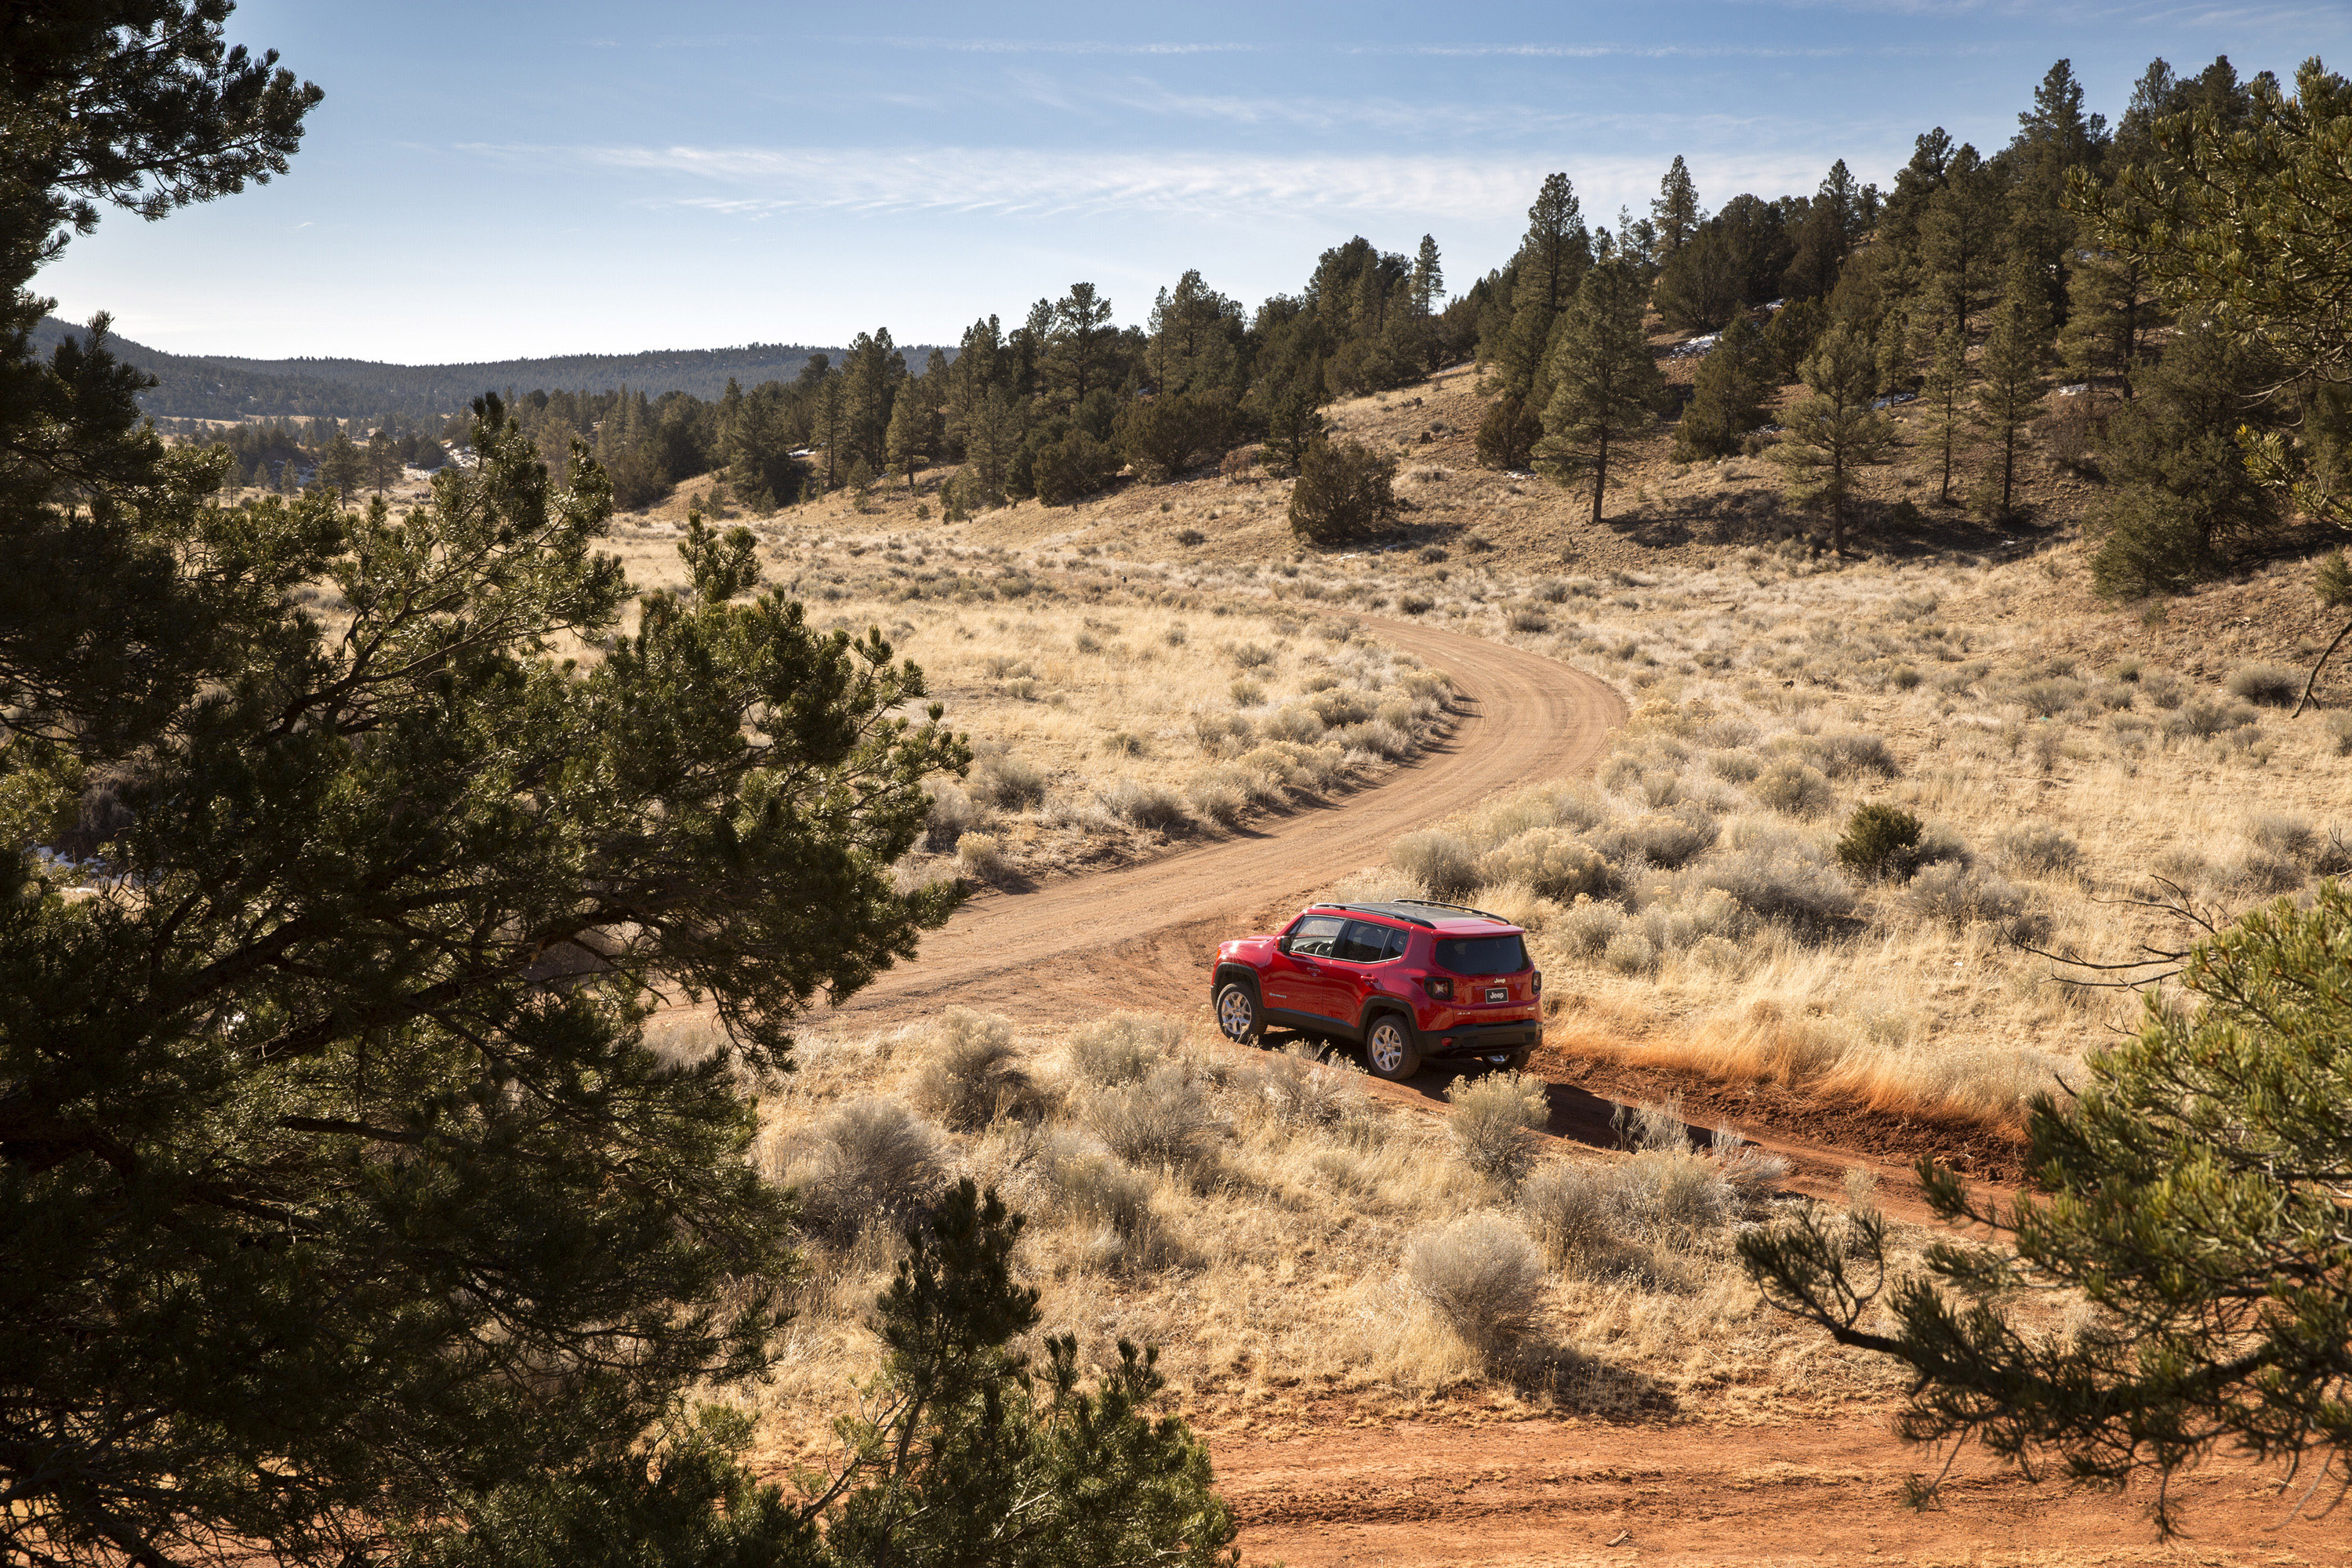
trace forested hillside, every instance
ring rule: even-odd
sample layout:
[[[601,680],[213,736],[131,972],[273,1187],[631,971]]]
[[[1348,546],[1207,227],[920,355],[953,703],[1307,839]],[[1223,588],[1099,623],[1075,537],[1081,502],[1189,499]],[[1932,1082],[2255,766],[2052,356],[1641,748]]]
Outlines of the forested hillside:
[[[657,396],[674,390],[707,399],[717,398],[730,379],[751,384],[796,375],[813,353],[830,352],[795,344],[751,344],[724,349],[654,351],[632,354],[580,354],[457,364],[408,365],[336,358],[257,359],[173,354],[118,337],[111,339],[119,357],[156,377],[159,384],[142,396],[142,409],[158,417],[234,418],[254,416],[349,418],[454,413],[488,390],[559,386],[610,393],[625,385]],[[46,316],[32,334],[35,346],[46,350],[81,326]]]

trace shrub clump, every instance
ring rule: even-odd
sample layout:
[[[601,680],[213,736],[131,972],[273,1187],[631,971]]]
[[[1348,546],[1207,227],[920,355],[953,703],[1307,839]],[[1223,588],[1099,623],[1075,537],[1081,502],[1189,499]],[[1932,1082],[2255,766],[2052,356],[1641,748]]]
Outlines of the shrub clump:
[[[940,1140],[932,1128],[901,1104],[867,1096],[841,1104],[817,1124],[801,1157],[788,1164],[786,1183],[799,1191],[803,1224],[808,1230],[838,1245],[848,1245],[868,1226],[896,1226],[929,1200],[945,1180]]]
[[[1007,753],[997,753],[977,762],[966,784],[971,797],[1001,810],[1016,811],[1041,805],[1045,793],[1045,778],[1039,769]]]
[[[1396,469],[1394,461],[1349,438],[1337,442],[1317,441],[1305,450],[1288,505],[1288,520],[1293,531],[1302,539],[1319,545],[1357,540],[1377,531],[1395,510],[1392,485]]]
[[[1918,913],[1957,927],[1977,922],[2013,919],[2025,909],[2024,896],[2015,886],[1980,868],[1965,867],[1953,863],[1939,863],[1924,868],[1912,879],[1907,889],[1908,900]]]
[[[1455,900],[1467,895],[1481,884],[1478,864],[1470,842],[1459,835],[1434,828],[1402,835],[1391,847],[1391,866],[1420,881],[1434,899]]]
[[[1866,803],[1855,808],[1836,847],[1837,859],[1851,872],[1865,880],[1907,880],[1921,866],[1922,825],[1914,813],[1885,803]]]
[[[2289,707],[2300,699],[2305,680],[2301,672],[2278,665],[2260,663],[2242,667],[2231,673],[2224,684],[2231,696],[2262,706]]]
[[[1533,1323],[1545,1281],[1542,1259],[1526,1234],[1498,1215],[1482,1211],[1464,1217],[1446,1229],[1414,1237],[1405,1247],[1405,1276],[1412,1289],[1464,1340],[1486,1353],[1502,1349],[1524,1334]]]
[[[2008,830],[1995,843],[1995,856],[2004,868],[2021,876],[2045,877],[2070,871],[2080,863],[2081,853],[2078,842],[2064,830],[2049,824],[2028,822]]]
[[[1827,778],[1820,769],[1792,758],[1784,758],[1767,767],[1751,786],[1751,794],[1762,805],[1785,815],[1805,817],[1817,816],[1830,807],[1834,795]]]
[[[1129,1163],[1188,1171],[1204,1161],[1223,1128],[1206,1102],[1203,1089],[1185,1063],[1163,1060],[1139,1081],[1098,1091],[1087,1100],[1084,1121],[1112,1152]]]
[[[1103,806],[1116,816],[1145,830],[1175,833],[1190,826],[1192,819],[1181,796],[1166,784],[1126,778],[1097,795]]]
[[[1099,1086],[1118,1086],[1141,1080],[1153,1068],[1171,1058],[1182,1041],[1182,1026],[1172,1019],[1138,1013],[1118,1013],[1080,1027],[1072,1036],[1066,1055],[1071,1069],[1083,1080]]]
[[[1444,1092],[1454,1110],[1446,1121],[1447,1131],[1465,1164],[1486,1179],[1507,1188],[1515,1187],[1533,1163],[1535,1145],[1530,1131],[1543,1126],[1549,1116],[1543,1079],[1513,1071],[1457,1079]]]
[[[959,1006],[950,1006],[931,1030],[930,1055],[915,1084],[916,1103],[952,1131],[977,1131],[1005,1115],[1034,1109],[1037,1103],[1035,1086],[1024,1068],[1021,1054],[1013,1042],[1009,1019]]]
[[[1475,868],[1478,883],[1486,887],[1507,883],[1524,884],[1538,896],[1566,903],[1581,895],[1600,896],[1610,884],[1610,867],[1596,849],[1574,835],[1558,828],[1536,828],[1517,836],[1478,858]]]

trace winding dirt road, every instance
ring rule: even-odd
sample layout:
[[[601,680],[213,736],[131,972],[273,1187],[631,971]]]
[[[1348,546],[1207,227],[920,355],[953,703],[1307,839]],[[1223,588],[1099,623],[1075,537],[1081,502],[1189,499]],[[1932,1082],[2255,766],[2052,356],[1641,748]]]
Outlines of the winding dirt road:
[[[1189,1011],[1205,1004],[1208,947],[1295,906],[1334,875],[1382,858],[1394,837],[1468,806],[1502,789],[1572,773],[1596,762],[1627,707],[1611,686],[1551,660],[1474,637],[1377,617],[1368,623],[1381,637],[1454,678],[1457,690],[1455,727],[1418,762],[1343,798],[1343,804],[1261,821],[1234,836],[1188,847],[1117,869],[1052,879],[1030,892],[982,894],[923,942],[918,960],[885,974],[835,1016],[846,1019],[901,1022],[952,1002],[1032,1020],[1080,1018],[1118,1006],[1155,1005]]]

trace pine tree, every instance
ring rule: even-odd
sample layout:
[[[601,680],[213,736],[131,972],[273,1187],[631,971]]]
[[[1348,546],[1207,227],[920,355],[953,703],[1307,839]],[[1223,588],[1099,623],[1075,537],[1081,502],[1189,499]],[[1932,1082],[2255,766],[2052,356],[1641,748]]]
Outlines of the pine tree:
[[[2352,889],[2331,879],[2303,910],[2277,900],[2190,949],[2178,978],[2192,1001],[2150,993],[2136,1039],[2093,1054],[2064,1096],[2038,1092],[2025,1109],[2032,1194],[2007,1202],[1933,1161],[1921,1161],[1922,1189],[1937,1217],[1966,1231],[1895,1272],[1878,1215],[1832,1220],[1815,1209],[1742,1237],[1738,1250],[1769,1302],[1906,1370],[1909,1391],[1898,1430],[1916,1443],[1976,1442],[2026,1470],[2114,1489],[2147,1477],[2161,1528],[2176,1525],[2174,1474],[2226,1447],[2282,1468],[2281,1488],[2307,1464],[2314,1490],[2340,1489],[2352,1460],[2352,1139],[2343,1108],[2352,1101]],[[2035,1301],[2084,1302],[2080,1330],[2060,1336],[2026,1319]]]
[[[1951,157],[1945,173],[1945,184],[1927,201],[1920,228],[1920,245],[1929,289],[1944,321],[1965,321],[1985,305],[1998,280],[2009,214],[2001,183],[1996,172],[1983,163],[1973,147],[1963,143]]]
[[[1591,476],[1591,521],[1601,523],[1612,449],[1653,423],[1664,385],[1642,329],[1643,282],[1631,264],[1619,258],[1591,269],[1565,315],[1546,371],[1555,389],[1541,416],[1545,434],[1537,456],[1564,479],[1588,473]]]
[[[910,382],[901,387],[897,395],[887,429],[887,455],[890,465],[906,477],[910,496],[914,492],[916,473],[931,458],[931,416],[918,383]]]
[[[364,479],[367,466],[363,452],[338,425],[320,450],[318,470],[319,482],[331,486],[346,498],[355,496]]]
[[[1424,234],[1420,243],[1409,285],[1412,310],[1417,315],[1427,317],[1434,313],[1444,299],[1444,279],[1438,246],[1432,235]]]
[[[1927,418],[1927,437],[1939,462],[1938,503],[1950,504],[1952,478],[1960,432],[1968,422],[1967,374],[1964,339],[1957,327],[1948,327],[1937,339],[1929,368],[1919,395]]]
[[[2141,357],[2143,338],[2155,326],[2158,313],[2148,298],[2145,268],[2130,258],[2099,251],[2076,258],[2069,280],[2069,309],[2058,349],[2068,374],[2090,384],[2111,384],[2127,398],[2132,395],[2131,374]]]
[[[1658,258],[1663,261],[1689,241],[1706,216],[1684,158],[1678,153],[1661,183],[1660,195],[1652,204],[1652,217],[1654,228]]]
[[[1547,175],[1528,213],[1528,226],[1517,257],[1522,291],[1533,287],[1524,301],[1537,303],[1550,316],[1556,316],[1577,291],[1582,275],[1591,263],[1591,241],[1572,184],[1565,173]],[[1520,310],[1527,304],[1514,300]]]
[[[1989,508],[1996,518],[2009,518],[2012,510],[2017,458],[2025,432],[2041,414],[2049,382],[2043,373],[2049,355],[2050,336],[2040,282],[2030,265],[2012,268],[2010,287],[1998,309],[1980,363],[1974,420],[1978,428],[1999,446],[2000,466],[1997,509],[1990,506],[1990,486],[1987,491]]]
[[[1051,308],[1050,347],[1045,371],[1060,408],[1074,409],[1094,391],[1104,386],[1110,374],[1109,355],[1118,330],[1112,324],[1112,301],[1099,295],[1091,282],[1077,282]]]
[[[1678,462],[1723,457],[1739,450],[1743,437],[1764,423],[1764,409],[1778,385],[1763,337],[1743,311],[1725,325],[1716,347],[1702,362],[1676,435],[1674,455]]]
[[[1843,556],[1846,549],[1848,503],[1858,468],[1878,461],[1895,437],[1892,421],[1872,406],[1878,384],[1872,341],[1844,322],[1831,326],[1801,372],[1810,394],[1784,415],[1785,435],[1771,455],[1788,472],[1787,489],[1791,499],[1827,511],[1832,522],[1832,550]]]

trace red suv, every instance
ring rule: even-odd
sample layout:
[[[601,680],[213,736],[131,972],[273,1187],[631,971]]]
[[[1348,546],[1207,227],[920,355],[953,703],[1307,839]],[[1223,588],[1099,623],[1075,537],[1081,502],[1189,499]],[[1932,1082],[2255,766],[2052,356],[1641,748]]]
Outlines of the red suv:
[[[1427,900],[1399,900],[1382,902],[1312,904],[1277,935],[1257,935],[1221,943],[1213,958],[1213,1005],[1221,1032],[1238,1043],[1254,1042],[1267,1028],[1284,1028],[1360,1044],[1370,1070],[1387,1079],[1407,1079],[1428,1058],[1448,1058],[1521,1068],[1541,1040],[1540,975],[1529,963],[1522,929],[1485,911]]]

